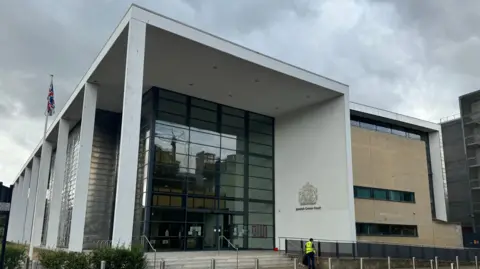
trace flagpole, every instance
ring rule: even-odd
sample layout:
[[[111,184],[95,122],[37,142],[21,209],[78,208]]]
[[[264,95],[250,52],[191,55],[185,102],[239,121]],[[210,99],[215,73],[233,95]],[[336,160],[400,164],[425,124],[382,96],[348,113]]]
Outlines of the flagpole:
[[[35,198],[33,210],[33,213],[30,238],[29,251],[28,258],[29,256],[29,261],[33,261],[33,252],[34,248],[33,243],[33,236],[35,229],[35,217],[37,208],[35,207],[37,206],[36,201],[38,199],[38,195],[39,183],[41,182],[37,182],[36,188],[35,193]],[[44,114],[45,114],[45,121],[43,137],[42,142],[42,148],[46,140],[48,123],[48,118],[49,116],[48,111],[48,107],[47,107]],[[53,85],[53,74],[50,75],[51,81],[50,85]],[[37,176],[37,181],[39,180],[38,174]]]

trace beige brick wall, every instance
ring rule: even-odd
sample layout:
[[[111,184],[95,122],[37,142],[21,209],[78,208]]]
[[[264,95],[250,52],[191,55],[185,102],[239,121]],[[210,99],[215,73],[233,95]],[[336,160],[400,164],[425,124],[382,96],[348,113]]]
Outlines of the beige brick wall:
[[[456,247],[462,247],[462,239],[461,230],[458,225],[441,223],[432,220],[430,203],[425,142],[409,139],[399,136],[372,131],[352,126],[352,143],[353,165],[354,185],[359,186],[414,192],[416,203],[408,203],[360,199],[355,199],[356,222],[418,225],[418,237],[386,237],[359,236],[358,240],[420,245],[430,245]]]

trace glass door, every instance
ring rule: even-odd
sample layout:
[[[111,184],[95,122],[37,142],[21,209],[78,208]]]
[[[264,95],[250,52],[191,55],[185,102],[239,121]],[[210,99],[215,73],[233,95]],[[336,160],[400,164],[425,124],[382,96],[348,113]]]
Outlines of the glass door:
[[[208,213],[204,214],[204,230],[203,245],[203,249],[208,250],[217,250],[219,247],[218,243],[219,241],[219,235],[221,231],[221,227],[219,227],[218,216],[218,214],[217,214]]]

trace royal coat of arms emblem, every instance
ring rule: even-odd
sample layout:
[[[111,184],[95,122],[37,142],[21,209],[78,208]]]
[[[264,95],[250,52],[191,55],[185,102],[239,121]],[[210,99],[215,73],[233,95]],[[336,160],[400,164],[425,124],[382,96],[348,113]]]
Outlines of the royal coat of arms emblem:
[[[317,204],[318,196],[318,192],[317,188],[312,185],[308,182],[300,189],[298,197],[299,204],[302,206],[313,206]]]

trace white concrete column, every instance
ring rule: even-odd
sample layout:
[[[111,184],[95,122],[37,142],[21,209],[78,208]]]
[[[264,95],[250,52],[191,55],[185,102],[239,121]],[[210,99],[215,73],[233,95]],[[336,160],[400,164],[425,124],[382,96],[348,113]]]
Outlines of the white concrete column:
[[[38,176],[40,163],[40,159],[37,157],[33,157],[31,174],[30,187],[27,204],[27,209],[25,221],[25,241],[27,244],[30,243],[31,237],[31,231],[33,223],[33,216],[36,198],[37,185],[38,181]]]
[[[43,226],[45,209],[46,194],[50,167],[52,150],[52,145],[49,141],[45,141],[42,146],[40,161],[38,176],[37,194],[35,201],[34,219],[32,233],[33,231],[32,239],[32,243],[34,247],[41,246],[41,238]]]
[[[7,240],[13,242],[17,242],[17,236],[18,232],[16,228],[17,226],[18,228],[17,222],[18,212],[17,207],[18,209],[18,198],[19,186],[19,182],[18,180],[14,183],[13,192],[12,190],[11,209],[9,223],[9,228],[7,236]]]
[[[22,242],[22,239],[23,235],[21,225],[22,227],[22,215],[24,211],[23,210],[23,203],[22,198],[24,183],[24,177],[20,176],[18,180],[19,182],[17,196],[17,200],[16,202],[17,206],[15,210],[16,212],[16,216],[15,231],[16,229],[15,236],[15,241],[18,242]]]
[[[80,136],[80,147],[78,155],[78,163],[74,202],[71,223],[69,245],[69,250],[80,252],[83,248],[83,243],[85,218],[87,202],[92,150],[95,118],[97,97],[98,85],[87,83],[84,88],[84,99],[83,103]]]
[[[137,172],[140,127],[142,100],[142,96],[144,69],[145,46],[146,30],[146,23],[135,20],[130,20],[128,37],[126,62],[123,105],[118,167],[115,209],[114,218],[113,234],[112,238],[113,244],[129,246],[132,240]]]
[[[18,182],[16,187],[17,189],[15,196],[16,196],[15,205],[15,220],[14,225],[15,229],[14,236],[14,242],[20,242],[21,240],[21,232],[19,228],[20,221],[20,217],[21,213],[20,214],[21,206],[21,193],[23,184],[22,179],[21,177],[17,180]]]
[[[68,121],[60,118],[59,126],[56,151],[54,169],[55,178],[54,183],[52,187],[52,195],[50,203],[50,215],[48,221],[48,228],[46,246],[50,248],[55,248],[57,243],[58,231],[61,207],[62,192],[63,190],[64,184],[66,160],[68,140],[70,125]]]
[[[24,243],[26,241],[25,236],[25,223],[27,210],[28,200],[28,193],[30,185],[31,175],[31,171],[30,167],[25,169],[24,177],[23,181],[24,181],[22,189],[22,201],[21,205],[22,207],[19,226],[21,227],[21,239],[20,241]]]
[[[21,228],[20,229],[21,223],[20,224],[21,219],[22,203],[22,199],[23,179],[23,175],[18,178],[17,190],[16,194],[15,209],[15,230],[14,241],[17,242],[21,242],[22,237]]]

